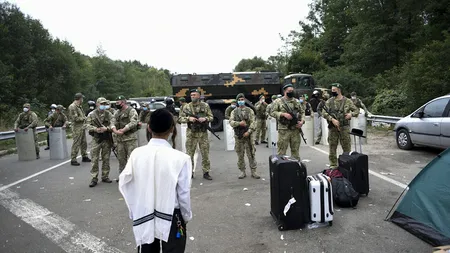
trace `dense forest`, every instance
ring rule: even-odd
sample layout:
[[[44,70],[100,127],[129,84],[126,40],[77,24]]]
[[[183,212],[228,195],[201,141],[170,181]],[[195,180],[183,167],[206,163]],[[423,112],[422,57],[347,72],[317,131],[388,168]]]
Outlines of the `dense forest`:
[[[394,116],[404,116],[431,99],[450,93],[450,62],[448,58],[450,54],[450,0],[413,1],[409,0],[398,1],[394,0],[313,0],[310,4],[309,14],[305,22],[299,22],[300,27],[299,31],[291,31],[289,35],[281,38],[284,44],[279,50],[277,55],[270,57],[266,60],[256,56],[250,59],[242,59],[235,67],[234,71],[265,70],[276,70],[285,73],[311,73],[320,87],[328,87],[333,82],[339,82],[345,86],[344,94],[348,95],[355,90],[373,113]]]
[[[339,82],[345,85],[345,95],[355,90],[373,113],[400,116],[407,114],[430,99],[450,93],[450,6],[450,0],[411,1],[377,0],[360,1],[356,0],[313,0],[310,4],[309,15],[305,21],[300,21],[298,31],[291,31],[288,36],[281,36],[281,45],[277,54],[266,59],[256,56],[250,59],[242,59],[233,71],[277,70],[285,74],[300,72],[312,74],[319,86],[326,87],[333,82]],[[100,45],[96,55],[92,57],[81,54],[68,42],[53,38],[40,22],[22,13],[17,7],[6,2],[0,2],[0,112],[0,129],[9,128],[25,102],[30,102],[42,120],[52,103],[68,105],[76,92],[84,93],[87,100],[94,99],[101,95],[113,100],[118,94],[125,94],[130,97],[167,95],[171,93],[169,70],[157,68],[135,61],[120,61],[109,59]]]
[[[69,105],[73,100],[74,93],[81,92],[86,96],[85,101],[94,100],[101,95],[112,100],[118,95],[123,94],[130,97],[167,95],[171,93],[169,70],[152,67],[136,61],[114,61],[107,57],[100,45],[94,58],[79,53],[69,42],[53,38],[40,22],[22,13],[17,7],[3,1],[0,6],[0,129],[10,128],[25,102],[30,102],[32,108],[43,121],[51,103]]]

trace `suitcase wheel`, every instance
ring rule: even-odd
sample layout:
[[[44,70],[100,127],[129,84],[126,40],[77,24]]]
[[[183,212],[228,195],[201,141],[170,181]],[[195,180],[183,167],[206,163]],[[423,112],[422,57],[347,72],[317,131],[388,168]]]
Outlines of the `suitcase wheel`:
[[[278,230],[281,231],[285,230],[284,229],[284,225],[283,224],[279,224],[278,226]]]

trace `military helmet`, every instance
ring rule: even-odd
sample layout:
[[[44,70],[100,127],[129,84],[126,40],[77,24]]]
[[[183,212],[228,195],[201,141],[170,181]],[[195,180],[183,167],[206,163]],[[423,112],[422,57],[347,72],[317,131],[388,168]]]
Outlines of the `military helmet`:
[[[172,105],[174,101],[173,100],[172,98],[168,97],[168,99],[167,97],[165,101],[167,105]]]
[[[91,106],[95,106],[96,104],[96,102],[91,100],[89,102],[88,100],[88,105]]]
[[[57,105],[55,104],[53,104],[49,107],[52,109],[56,109],[57,107]]]

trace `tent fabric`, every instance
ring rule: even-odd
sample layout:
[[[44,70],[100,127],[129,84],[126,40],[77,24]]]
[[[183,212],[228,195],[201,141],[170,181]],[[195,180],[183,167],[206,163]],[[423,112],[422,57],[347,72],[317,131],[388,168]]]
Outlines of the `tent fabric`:
[[[440,246],[450,244],[450,148],[448,148],[429,163],[411,182],[408,187],[409,188],[393,214],[389,220],[433,246]]]

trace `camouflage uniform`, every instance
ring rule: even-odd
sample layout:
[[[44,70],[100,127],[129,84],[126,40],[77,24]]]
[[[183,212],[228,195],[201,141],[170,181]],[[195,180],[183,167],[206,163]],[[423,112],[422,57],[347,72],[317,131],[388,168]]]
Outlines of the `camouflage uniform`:
[[[151,113],[150,109],[144,110],[142,109],[140,113],[139,114],[139,122],[148,124],[150,119]],[[148,142],[151,138],[151,133],[146,128],[146,135]],[[144,106],[148,106],[148,104],[144,104]]]
[[[235,105],[234,107],[231,105],[227,107],[225,111],[225,119],[229,120],[231,116],[232,111],[237,107]]]
[[[304,121],[305,117],[305,113],[302,106],[300,104],[295,98],[289,99],[283,97],[274,101],[272,109],[271,116],[277,119],[278,125],[278,139],[277,144],[278,148],[277,153],[279,155],[286,155],[287,148],[290,146],[291,152],[291,156],[299,160],[300,158],[299,149],[301,141],[300,133],[299,129],[294,126],[289,127],[288,125],[283,123],[286,119],[280,114],[287,113],[285,102],[289,106],[292,111],[297,112],[299,122],[300,121]],[[279,120],[282,119],[282,121]]]
[[[351,100],[354,104],[356,107],[358,111],[358,114],[361,108],[365,111],[367,117],[367,113],[368,111],[366,107],[363,103],[359,98],[354,99],[352,98]]]
[[[208,134],[206,129],[202,129],[196,130],[193,128],[193,124],[189,122],[189,116],[184,111],[206,118],[207,120],[204,124],[209,124],[213,119],[213,115],[211,110],[208,104],[204,102],[200,102],[196,103],[191,102],[184,106],[184,110],[180,112],[180,116],[179,121],[182,123],[188,123],[188,128],[186,134],[186,149],[187,153],[191,158],[192,166],[194,169],[194,154],[198,144],[202,157],[202,161],[203,173],[210,173],[209,147],[209,141]]]
[[[339,141],[344,152],[351,152],[351,141],[349,133],[350,131],[350,120],[345,119],[345,114],[351,113],[353,117],[357,117],[359,113],[358,110],[351,100],[344,97],[339,100],[335,97],[328,99],[325,105],[327,109],[331,114],[335,115],[340,124],[340,131],[335,127],[331,121],[332,117],[327,113],[325,109],[322,109],[322,117],[328,121],[329,134],[328,138],[329,146],[329,160],[331,168],[336,168],[338,164],[337,163],[337,156],[336,152]]]
[[[108,140],[108,138],[104,137],[100,140],[100,135],[110,135],[113,127],[112,122],[113,115],[107,110],[102,112],[98,108],[91,112],[87,117],[85,125],[85,129],[93,136],[91,144],[91,155],[92,161],[91,163],[92,167],[90,173],[91,173],[92,181],[98,182],[99,162],[100,151],[101,152],[102,168],[102,181],[106,181],[109,177],[110,167],[110,157],[112,145],[112,139]],[[100,134],[96,132],[97,128],[103,127],[103,126],[107,128],[107,132]]]
[[[322,136],[322,111],[324,106],[326,102],[325,100],[321,99],[319,103],[318,102],[317,111],[319,119],[318,121],[319,123],[317,138],[315,144],[320,144],[320,143]]]
[[[124,110],[120,110],[116,111],[112,120],[112,125],[118,130],[125,128],[129,130],[122,135],[116,135],[117,147],[117,152],[119,163],[119,174],[122,172],[132,151],[137,147],[137,135],[138,115],[135,109],[129,106]]]
[[[59,112],[55,112],[46,118],[44,122],[45,125],[48,129],[50,126],[55,127],[62,127],[66,125],[67,120],[67,116],[63,113],[60,110]]]
[[[268,106],[266,103],[261,103],[263,102],[259,101],[255,104],[256,116],[256,131],[255,142],[257,145],[260,140],[262,144],[263,143],[267,143],[266,140],[266,136],[265,138],[267,128],[266,123],[266,110]]]
[[[79,151],[81,148],[81,154],[83,158],[83,161],[88,161],[87,152],[86,153],[87,147],[86,135],[85,132],[84,125],[86,118],[85,113],[82,108],[81,105],[77,105],[75,101],[68,107],[69,119],[72,124],[72,131],[73,141],[71,153],[71,159],[72,163],[76,163],[76,158]]]
[[[40,148],[39,150],[38,140],[38,136],[36,130],[36,128],[38,124],[38,118],[35,112],[31,111],[27,111],[29,112],[24,112],[20,113],[14,124],[14,129],[26,129],[24,128],[32,129],[34,135],[35,149],[37,157],[38,158],[39,158]],[[29,107],[30,105],[25,103],[24,107],[28,106]]]
[[[278,96],[274,95],[270,98],[272,98],[272,102],[266,107],[266,112],[265,110],[266,115],[271,117],[271,108],[273,107],[274,101],[278,98],[276,97]]]
[[[245,171],[245,163],[244,154],[247,153],[248,160],[252,175],[252,177],[258,178],[260,177],[256,174],[257,164],[255,158],[255,148],[254,143],[252,140],[251,135],[255,130],[256,126],[255,117],[253,110],[247,107],[239,107],[231,112],[230,124],[235,130],[235,150],[239,159],[237,163],[238,169],[243,173],[239,176],[240,180],[246,176]],[[238,134],[238,130],[240,126],[240,122],[243,120],[246,122],[248,129],[247,131],[250,135],[246,137],[239,138]]]

